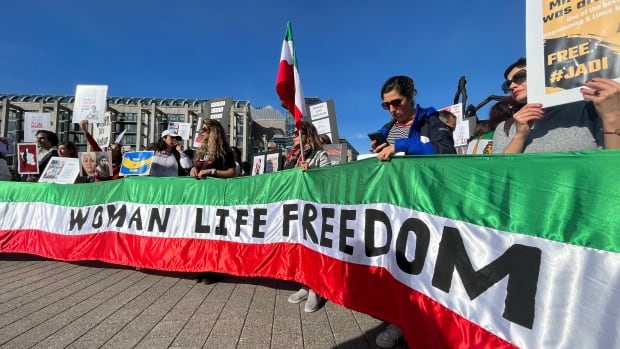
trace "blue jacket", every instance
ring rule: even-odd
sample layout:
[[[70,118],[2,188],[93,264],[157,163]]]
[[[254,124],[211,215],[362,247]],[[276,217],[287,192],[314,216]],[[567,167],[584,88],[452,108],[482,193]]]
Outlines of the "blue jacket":
[[[414,122],[410,129],[408,137],[394,140],[395,152],[403,152],[408,155],[456,154],[452,135],[445,124],[438,118],[438,112],[433,108],[423,108],[416,104]],[[387,137],[389,131],[393,126],[396,120],[392,120],[383,126],[379,131]],[[421,137],[425,137],[427,141],[423,143]]]

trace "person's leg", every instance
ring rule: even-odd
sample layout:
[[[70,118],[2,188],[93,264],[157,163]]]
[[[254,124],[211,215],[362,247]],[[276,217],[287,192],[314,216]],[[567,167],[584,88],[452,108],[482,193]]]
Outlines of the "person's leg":
[[[383,348],[391,348],[395,346],[402,335],[402,331],[396,326],[390,323],[376,338],[376,343],[378,347]]]
[[[311,313],[317,311],[320,307],[323,299],[312,290],[309,290],[306,303],[305,302],[304,311],[307,313]]]
[[[308,297],[309,291],[307,287],[303,286],[297,291],[288,298],[288,302],[291,303],[296,304],[301,302],[307,299]]]

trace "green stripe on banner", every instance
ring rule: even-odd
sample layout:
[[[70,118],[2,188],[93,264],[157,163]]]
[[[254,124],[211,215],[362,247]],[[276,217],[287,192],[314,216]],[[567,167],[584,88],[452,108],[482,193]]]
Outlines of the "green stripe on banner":
[[[297,169],[251,177],[242,177],[229,180],[214,179],[198,180],[187,178],[158,178],[142,177],[91,184],[67,185],[0,182],[0,200],[6,202],[40,202],[75,207],[94,205],[120,201],[162,205],[184,205],[227,206],[271,203],[294,199],[298,199],[325,204],[352,205],[374,203],[384,203],[483,226],[547,239],[616,252],[620,252],[620,236],[617,232],[620,221],[620,188],[617,171],[620,167],[620,151],[609,151],[479,156],[421,156],[397,157],[388,163],[372,159],[311,170],[305,173]]]

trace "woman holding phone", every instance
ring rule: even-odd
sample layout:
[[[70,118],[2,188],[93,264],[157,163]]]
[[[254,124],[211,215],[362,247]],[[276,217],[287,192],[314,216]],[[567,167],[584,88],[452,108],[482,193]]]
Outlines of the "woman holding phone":
[[[417,93],[414,84],[413,79],[407,76],[395,76],[388,79],[381,88],[382,107],[390,113],[392,119],[380,129],[379,133],[385,137],[385,143],[378,142],[378,135],[374,135],[370,145],[373,151],[381,161],[388,161],[397,152],[403,152],[408,155],[456,154],[453,138],[449,129],[438,117],[438,112],[433,108],[423,108],[415,102],[414,98]],[[402,333],[399,327],[390,324],[376,337],[376,345],[381,348],[390,348],[395,346]]]
[[[414,84],[413,79],[407,76],[395,76],[388,79],[381,88],[382,108],[388,111],[392,119],[378,131],[385,137],[386,142],[381,144],[375,139],[370,144],[372,150],[380,160],[385,161],[390,160],[393,155],[398,152],[403,152],[407,155],[428,155],[448,153],[452,154],[456,153],[452,135],[449,129],[438,117],[438,112],[433,108],[423,108],[415,103],[414,97],[417,93]]]

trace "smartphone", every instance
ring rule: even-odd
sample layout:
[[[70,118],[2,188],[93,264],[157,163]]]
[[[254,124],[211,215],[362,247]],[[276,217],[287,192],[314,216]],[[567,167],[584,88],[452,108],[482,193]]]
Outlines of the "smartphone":
[[[368,136],[372,142],[372,140],[376,141],[375,145],[378,146],[382,144],[387,142],[386,138],[381,132],[377,131],[378,132],[369,133]]]

